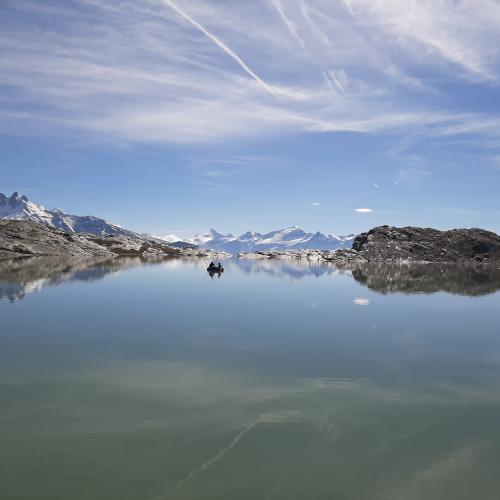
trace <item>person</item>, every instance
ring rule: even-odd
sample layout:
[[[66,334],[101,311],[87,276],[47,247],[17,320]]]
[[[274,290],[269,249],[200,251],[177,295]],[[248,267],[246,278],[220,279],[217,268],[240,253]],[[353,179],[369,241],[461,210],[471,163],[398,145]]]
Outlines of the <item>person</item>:
[[[210,265],[209,263],[209,268],[214,268],[215,266],[214,261],[211,261]]]

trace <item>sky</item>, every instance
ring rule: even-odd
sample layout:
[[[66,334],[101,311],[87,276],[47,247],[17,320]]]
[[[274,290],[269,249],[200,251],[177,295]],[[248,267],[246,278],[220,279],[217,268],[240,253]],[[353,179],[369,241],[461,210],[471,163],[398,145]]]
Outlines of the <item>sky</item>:
[[[187,236],[211,227],[223,232],[268,231],[296,224],[306,230],[337,234],[358,233],[380,224],[429,226],[438,228],[483,227],[500,233],[500,8],[499,0],[51,0],[1,0],[0,9],[0,193],[18,191],[49,208],[59,207],[70,213],[96,215],[141,232]]]

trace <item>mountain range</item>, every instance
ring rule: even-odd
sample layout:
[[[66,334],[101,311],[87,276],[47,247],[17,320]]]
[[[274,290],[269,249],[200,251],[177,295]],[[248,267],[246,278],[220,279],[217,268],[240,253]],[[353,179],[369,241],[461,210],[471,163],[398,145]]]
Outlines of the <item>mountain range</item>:
[[[203,234],[197,234],[192,238],[181,241],[195,245],[201,248],[208,248],[233,254],[269,250],[317,249],[322,250],[335,250],[341,248],[350,248],[356,235],[352,234],[345,236],[326,235],[320,232],[312,233],[306,232],[295,225],[287,228],[273,231],[263,234],[255,232],[247,232],[239,236],[234,236],[230,234],[222,234],[213,229]],[[162,238],[166,241],[172,242],[172,234]]]
[[[309,233],[295,226],[263,234],[255,232],[248,232],[236,237],[231,234],[222,234],[213,229],[203,234],[197,234],[193,238],[181,239],[171,235],[159,238],[170,246],[183,248],[195,245],[201,248],[227,252],[232,254],[265,250],[307,249],[332,250],[351,247],[355,234],[344,236],[326,235],[320,232]],[[14,192],[9,198],[0,192],[0,219],[25,220],[35,222],[70,233],[87,233],[99,236],[107,235],[122,236],[137,238],[152,239],[150,235],[137,233],[105,220],[94,216],[82,216],[69,214],[60,209],[48,209],[41,205],[31,201],[24,195]]]

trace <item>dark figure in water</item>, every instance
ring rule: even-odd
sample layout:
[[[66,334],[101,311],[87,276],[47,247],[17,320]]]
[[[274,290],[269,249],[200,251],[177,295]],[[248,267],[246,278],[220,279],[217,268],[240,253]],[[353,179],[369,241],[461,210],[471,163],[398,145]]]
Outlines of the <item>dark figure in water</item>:
[[[213,278],[216,273],[219,278],[220,278],[223,271],[223,270],[215,266],[212,268],[208,268],[207,270],[211,278]]]
[[[223,274],[224,270],[224,269],[219,261],[218,266],[215,266],[214,262],[212,261],[207,268],[207,271],[212,278],[215,273],[217,273],[219,278],[220,278],[222,272]]]

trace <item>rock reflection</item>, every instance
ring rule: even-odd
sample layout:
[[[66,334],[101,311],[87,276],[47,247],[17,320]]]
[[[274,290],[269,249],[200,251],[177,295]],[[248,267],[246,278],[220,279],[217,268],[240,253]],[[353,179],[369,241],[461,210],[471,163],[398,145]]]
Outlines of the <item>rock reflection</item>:
[[[432,293],[441,291],[461,295],[477,296],[490,294],[500,290],[500,269],[495,266],[472,266],[441,264],[396,264],[370,263],[357,266],[351,269],[353,278],[359,283],[377,292],[386,293],[402,292],[410,294],[417,293]]]
[[[307,277],[330,277],[340,274],[350,274],[358,283],[380,293],[432,293],[442,291],[454,294],[475,296],[489,294],[500,290],[500,268],[495,266],[477,265],[441,264],[365,263],[348,263],[344,265],[321,262],[310,262],[303,260],[280,260],[276,259],[254,260],[234,259],[230,265],[237,267],[247,274],[255,274],[262,273],[274,277],[295,280]]]
[[[373,290],[385,294],[400,292],[409,294],[420,293],[432,293],[441,291],[461,295],[477,296],[490,294],[500,290],[500,268],[493,266],[471,266],[444,264],[405,264],[363,263],[342,265],[301,260],[269,259],[261,260],[229,259],[224,262],[229,274],[228,280],[232,272],[253,276],[262,275],[293,281],[306,278],[328,280],[340,275],[351,275],[356,282]],[[163,264],[167,270],[173,271],[181,265],[203,269],[207,265],[203,259],[170,257],[149,258],[131,257],[96,259],[85,259],[46,257],[33,257],[21,259],[0,260],[0,300],[5,299],[14,302],[47,286],[51,286],[71,281],[93,281],[102,279],[112,273],[147,264]]]

